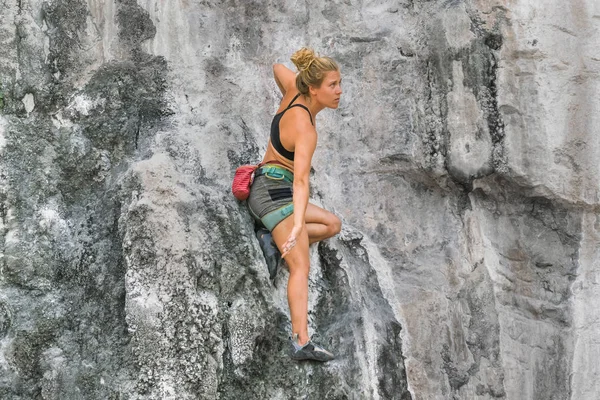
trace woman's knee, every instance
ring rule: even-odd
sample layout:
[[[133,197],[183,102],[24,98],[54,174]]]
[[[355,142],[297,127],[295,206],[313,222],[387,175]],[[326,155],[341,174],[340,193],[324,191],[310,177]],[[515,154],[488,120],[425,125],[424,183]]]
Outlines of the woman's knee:
[[[342,225],[340,218],[332,214],[331,220],[329,224],[328,223],[329,231],[330,235],[333,236],[339,233],[340,233]]]
[[[296,257],[292,254],[290,254],[285,257],[285,259],[290,275],[291,276],[295,276],[299,277],[300,276],[305,277],[308,279],[310,267],[309,261],[303,257]]]

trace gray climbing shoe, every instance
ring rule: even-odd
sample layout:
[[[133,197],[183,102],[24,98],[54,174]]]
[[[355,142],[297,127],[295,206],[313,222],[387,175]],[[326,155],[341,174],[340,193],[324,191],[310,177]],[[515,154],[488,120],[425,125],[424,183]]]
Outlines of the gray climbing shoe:
[[[275,279],[279,262],[281,259],[281,254],[272,239],[272,236],[270,231],[264,228],[262,228],[257,231],[256,235],[258,239],[260,246],[266,261],[271,281]]]
[[[297,339],[299,335],[295,334],[290,340],[291,344],[291,358],[298,361],[305,360],[312,360],[322,362],[326,362],[334,359],[335,357],[332,353],[326,350],[322,347],[314,343],[310,339],[304,346],[300,346]]]

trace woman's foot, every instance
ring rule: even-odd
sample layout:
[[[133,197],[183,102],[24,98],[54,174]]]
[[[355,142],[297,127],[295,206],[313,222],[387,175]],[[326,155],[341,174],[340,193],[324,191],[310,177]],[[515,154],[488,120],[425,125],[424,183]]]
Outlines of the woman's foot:
[[[272,236],[270,231],[264,228],[260,228],[256,233],[260,246],[266,261],[271,281],[275,279],[279,262],[281,259],[281,254],[272,239]]]
[[[303,345],[298,344],[298,334],[294,334],[291,340],[291,358],[298,361],[305,360],[312,360],[322,362],[326,362],[334,359],[335,357],[332,353],[326,350],[322,347],[312,342],[310,339]]]

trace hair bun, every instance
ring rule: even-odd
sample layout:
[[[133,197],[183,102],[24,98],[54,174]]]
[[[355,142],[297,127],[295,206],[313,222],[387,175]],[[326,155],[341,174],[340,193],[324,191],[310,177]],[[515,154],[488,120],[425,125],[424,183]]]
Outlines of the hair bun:
[[[318,56],[312,48],[302,47],[301,49],[292,54],[291,60],[298,69],[299,73],[296,74],[296,87],[301,94],[305,95],[309,95],[309,87],[320,87],[327,72],[332,71],[339,71],[339,68],[336,62],[331,58],[327,56]]]
[[[300,72],[307,70],[313,62],[317,57],[315,53],[311,48],[304,47],[292,54],[291,61],[293,62]]]

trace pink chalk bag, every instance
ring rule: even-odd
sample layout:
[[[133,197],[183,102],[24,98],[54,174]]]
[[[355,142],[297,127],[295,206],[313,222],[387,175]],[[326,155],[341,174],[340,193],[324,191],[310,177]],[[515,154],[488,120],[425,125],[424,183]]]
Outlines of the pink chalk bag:
[[[233,179],[232,188],[232,193],[238,200],[242,201],[246,200],[249,196],[250,192],[250,187],[253,181],[255,171],[260,165],[243,165],[237,168]]]
[[[267,161],[269,162],[264,162],[257,165],[243,165],[237,168],[235,172],[232,184],[232,193],[238,200],[243,201],[249,197],[250,193],[250,187],[252,184],[255,174],[256,170],[262,166],[268,164],[282,164],[277,161]]]

